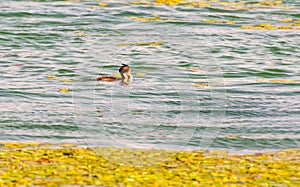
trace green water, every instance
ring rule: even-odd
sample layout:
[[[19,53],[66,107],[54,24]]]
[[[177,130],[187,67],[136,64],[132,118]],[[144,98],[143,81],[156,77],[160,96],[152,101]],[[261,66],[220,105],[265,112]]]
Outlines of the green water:
[[[240,10],[216,3],[204,8],[189,8],[182,5],[174,6],[133,4],[109,1],[107,7],[100,7],[96,1],[69,2],[65,1],[0,1],[0,105],[1,141],[40,141],[46,143],[75,143],[81,145],[183,149],[194,149],[261,150],[277,150],[283,148],[300,148],[300,94],[299,83],[300,31],[296,25],[290,30],[255,30],[241,29],[242,25],[255,25],[266,23],[281,26],[296,23],[300,18],[299,1],[284,1],[284,6],[257,6],[254,0],[245,5]],[[91,80],[100,75],[114,75],[122,63],[130,64],[135,79],[128,87],[117,83],[98,82]],[[160,20],[140,21],[129,17],[152,18],[159,15]],[[287,23],[277,20],[291,18],[291,22]],[[226,24],[225,20],[234,21],[234,24]],[[153,46],[148,42],[161,42]]]

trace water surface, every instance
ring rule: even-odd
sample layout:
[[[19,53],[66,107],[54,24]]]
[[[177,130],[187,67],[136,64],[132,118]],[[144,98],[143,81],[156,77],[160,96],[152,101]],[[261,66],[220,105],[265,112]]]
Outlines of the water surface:
[[[182,5],[174,6],[121,3],[114,1],[103,7],[92,1],[73,2],[69,1],[0,1],[0,47],[0,105],[1,141],[40,141],[46,143],[75,143],[81,145],[94,145],[124,147],[164,148],[175,149],[224,149],[232,151],[237,150],[278,150],[284,148],[300,148],[300,134],[299,59],[300,55],[299,42],[299,5],[294,1],[287,1],[283,6],[258,6],[252,1],[240,9],[236,9],[216,3],[204,8],[193,8]],[[117,83],[106,83],[93,81],[98,75],[112,75],[117,72],[121,63],[128,63],[132,68],[134,80],[128,87]],[[279,26],[294,24],[293,29],[286,30],[280,29],[267,30],[242,29],[242,25],[257,25],[263,23]],[[293,19],[289,23],[278,21],[281,19]],[[148,17],[148,21],[137,20]]]

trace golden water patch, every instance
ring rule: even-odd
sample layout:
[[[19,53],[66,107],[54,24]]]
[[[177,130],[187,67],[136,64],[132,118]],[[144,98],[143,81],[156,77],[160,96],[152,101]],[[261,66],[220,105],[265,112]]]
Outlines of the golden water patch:
[[[122,43],[121,43],[116,46],[124,46],[135,45],[139,45],[146,46],[144,45],[157,46],[161,45],[164,43],[161,41],[153,41],[147,42],[149,41],[145,42],[139,41],[137,42]]]
[[[99,3],[98,6],[105,7],[109,5],[106,3]]]
[[[65,93],[70,92],[70,89],[68,88],[62,88],[58,90],[60,91],[59,92]]]
[[[210,85],[207,83],[197,83],[192,85],[195,87],[208,87]]]
[[[75,34],[75,36],[80,37],[86,37],[90,35],[84,31],[77,31]]]
[[[161,4],[165,4],[170,6],[175,5],[177,5],[183,3],[183,1],[179,0],[157,0],[154,2]]]
[[[145,5],[149,5],[152,3],[150,1],[142,0],[140,1],[131,1],[130,4],[138,5],[142,5],[140,4]]]
[[[135,75],[139,77],[148,75],[144,72],[137,72]]]
[[[268,6],[282,6],[283,5],[283,1],[281,0],[264,0],[260,1],[253,5]]]
[[[267,186],[272,180],[272,186],[299,186],[300,171],[299,173],[300,164],[299,160],[300,154],[300,149],[288,149],[276,152],[259,153],[238,155],[240,154],[231,154],[224,150],[215,150],[207,151],[203,150],[189,151],[179,151],[123,148],[112,148],[108,147],[90,148],[83,148],[72,146],[59,145],[55,147],[46,147],[39,143],[39,147],[27,148],[27,143],[22,143],[16,142],[12,143],[6,142],[1,143],[9,146],[1,147],[0,154],[0,186]],[[164,159],[151,165],[136,165],[133,163],[149,159],[151,155]],[[119,164],[102,155],[102,153],[109,153],[115,160],[119,160],[126,164]],[[134,154],[136,160],[131,159]]]
[[[48,74],[50,75],[47,75],[47,79],[50,80],[57,80],[57,76],[52,74]]]
[[[60,82],[74,82],[74,80],[70,79],[61,79]]]
[[[59,144],[60,147],[76,147],[78,145],[75,144],[66,143],[62,144]]]
[[[237,21],[225,20],[219,20],[205,19],[207,20],[203,20],[203,22],[214,23],[229,24],[237,24]]]
[[[283,19],[280,19],[277,21],[285,23],[290,22],[294,21],[293,20],[292,18],[287,18]]]
[[[128,16],[128,18],[139,21],[147,22],[152,21],[157,21],[161,20],[160,16],[158,14],[157,16],[151,17],[144,17],[132,16]]]
[[[199,68],[195,67],[190,67],[192,68],[187,68],[187,70],[189,70],[193,72],[197,72],[201,73],[205,72]]]
[[[117,78],[121,78],[121,74],[119,73],[114,73],[113,76]]]
[[[298,29],[292,25],[293,24],[285,25],[277,26],[272,24],[264,23],[263,24],[255,25],[242,25],[241,28],[247,30],[289,30]]]
[[[262,83],[295,83],[300,82],[296,80],[282,79],[273,79],[269,80],[259,79],[255,82]]]

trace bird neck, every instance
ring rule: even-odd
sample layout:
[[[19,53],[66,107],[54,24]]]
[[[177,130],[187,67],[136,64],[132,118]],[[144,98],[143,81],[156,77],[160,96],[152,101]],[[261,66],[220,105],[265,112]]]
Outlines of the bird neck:
[[[133,77],[131,73],[129,72],[124,72],[126,73],[121,73],[122,81],[123,82],[131,82],[133,79]]]

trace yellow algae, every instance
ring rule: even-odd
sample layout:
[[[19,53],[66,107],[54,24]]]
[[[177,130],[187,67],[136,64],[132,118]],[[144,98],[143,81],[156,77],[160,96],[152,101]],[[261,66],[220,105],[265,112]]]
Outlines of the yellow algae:
[[[0,142],[0,145],[4,146],[6,148],[18,148],[31,147],[38,146],[41,144],[38,142],[26,142],[22,143],[18,142]]]
[[[255,82],[262,83],[296,83],[299,81],[295,80],[283,79],[279,79],[267,80],[259,79]]]
[[[150,45],[153,46],[158,46],[163,44],[163,42],[161,41],[157,41],[153,42],[150,42]]]
[[[203,20],[203,22],[214,23],[217,21],[213,20],[207,19],[208,20]]]
[[[286,30],[293,30],[294,29],[292,25],[286,25],[284,26],[278,26],[277,29]]]
[[[70,92],[70,89],[68,88],[62,88],[58,90],[60,91],[59,92],[65,93]]]
[[[234,135],[229,135],[227,138],[233,139],[240,138],[240,136]]]
[[[282,0],[264,0],[259,2],[255,5],[268,6],[282,6],[283,4]]]
[[[191,5],[196,7],[205,8],[210,6],[208,2],[206,1],[202,1],[198,2],[191,2],[190,6]]]
[[[30,53],[20,53],[22,54],[18,54],[23,57],[29,57],[34,55]]]
[[[99,3],[98,6],[105,7],[109,5],[106,3]]]
[[[52,74],[48,75],[47,74],[47,79],[50,80],[57,80],[57,76]]]
[[[284,19],[280,19],[277,21],[285,23],[288,22],[292,22],[294,20],[291,18],[288,18]]]
[[[243,29],[252,30],[256,29],[255,26],[249,25],[242,25],[241,28]]]
[[[228,154],[228,151],[224,150],[213,150],[209,151],[209,154],[214,155],[224,155]]]
[[[296,28],[300,26],[300,23],[295,23],[291,25],[294,26]]]
[[[181,3],[181,1],[179,0],[157,0],[154,2],[161,4],[165,4],[170,6],[175,5],[177,5]]]
[[[148,45],[155,46],[162,45],[163,42],[159,41],[156,41],[152,42],[136,42],[137,45]]]
[[[70,79],[61,79],[60,82],[74,82],[74,80]]]
[[[286,80],[282,79],[284,80],[270,80],[270,83],[295,83],[298,81],[296,80]]]
[[[218,3],[222,5],[237,6],[244,6],[245,4],[245,2],[243,1],[232,2],[232,1],[227,2],[219,1]]]
[[[237,24],[237,22],[235,21],[234,21],[227,20],[223,22],[226,24]]]
[[[117,46],[128,46],[133,44],[131,43],[121,43],[117,44]]]
[[[45,148],[50,147],[48,148],[53,147],[55,146],[55,144],[45,143],[44,143],[40,145]]]
[[[151,2],[143,0],[141,1],[131,1],[130,4],[140,5],[141,4],[146,5],[150,5],[151,3]]]
[[[230,154],[226,151],[218,150],[206,152],[201,150],[197,151],[178,151],[137,149],[123,148],[105,148],[103,147],[94,149],[73,147],[65,148],[48,148],[44,147],[32,148],[25,148],[13,147],[6,149],[0,149],[0,185],[3,186],[199,186],[268,186],[272,182],[272,186],[300,186],[299,160],[300,154],[300,149],[291,149],[278,152],[238,155]],[[146,158],[154,154],[165,159],[150,165],[134,165],[135,161],[128,159],[133,155],[140,159]],[[114,162],[108,157],[104,157],[104,152],[108,152],[114,157],[131,163],[125,164],[119,164]],[[23,143],[16,143],[19,145]]]
[[[132,16],[128,16],[128,18],[139,21],[147,22],[152,21],[157,21],[161,20],[160,16],[158,15],[159,16],[149,17],[144,17]]]
[[[206,83],[196,83],[198,84],[193,84],[194,87],[208,87],[210,85]]]
[[[191,8],[192,9],[197,7],[193,5],[186,5],[183,7],[187,8]]]
[[[134,75],[139,76],[145,76],[148,75],[144,72],[138,72]]]
[[[281,8],[283,9],[281,10],[287,11],[292,10],[292,7],[285,6]]]
[[[164,43],[161,41],[155,41],[147,42],[140,41],[136,42],[126,43],[121,43],[116,46],[122,46],[137,45],[147,45],[156,46],[161,45]]]
[[[236,21],[226,20],[216,20],[206,19],[208,20],[203,20],[203,22],[213,23],[217,23],[230,24],[237,24],[237,22]]]
[[[268,80],[265,80],[259,79],[257,80],[256,81],[256,82],[261,83],[268,82]]]
[[[84,31],[77,31],[75,34],[75,36],[80,37],[85,37],[90,35]]]
[[[113,76],[117,78],[121,78],[121,74],[119,73],[114,73],[114,75]]]
[[[254,25],[242,25],[241,28],[247,30],[290,30],[297,29],[294,24],[285,25],[277,26],[272,24],[265,23],[261,24],[252,26]]]
[[[270,29],[268,30],[272,29],[276,29],[276,26],[271,24],[265,23],[261,24],[257,26],[264,29]]]
[[[64,147],[76,147],[78,145],[74,144],[64,143],[66,144],[59,144],[59,146]]]
[[[96,6],[89,6],[90,9],[96,9],[98,7]],[[77,37],[77,34],[76,35]]]
[[[202,72],[204,71],[199,68],[193,67],[190,68],[186,68],[189,70],[195,72]]]
[[[230,1],[228,2],[220,1],[216,1],[217,5],[216,3],[215,8],[217,8],[227,10],[251,10],[251,8],[247,7],[245,7],[246,2],[244,1],[238,1],[234,2]],[[212,2],[214,1],[209,1]]]

